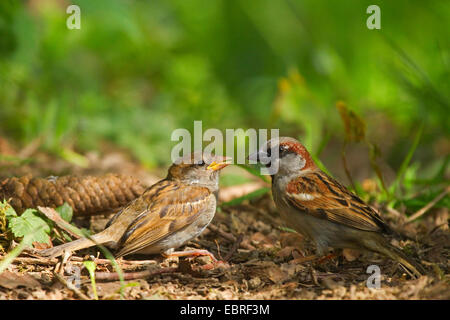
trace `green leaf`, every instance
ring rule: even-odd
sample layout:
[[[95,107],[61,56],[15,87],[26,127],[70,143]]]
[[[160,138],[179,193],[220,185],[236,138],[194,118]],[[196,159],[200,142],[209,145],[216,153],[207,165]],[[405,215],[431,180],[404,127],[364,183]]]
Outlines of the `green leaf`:
[[[70,236],[69,234],[64,231],[62,231],[61,234],[65,241],[68,242],[72,241],[73,240]]]
[[[311,158],[312,157],[314,161],[320,169],[326,173],[331,176],[333,176],[326,167],[320,159],[315,155],[311,154]]]
[[[63,219],[67,222],[69,222],[72,220],[73,214],[73,210],[71,206],[66,202],[63,202],[65,203],[61,206],[56,208],[55,210],[58,212],[62,219]]]
[[[44,219],[35,214],[36,210],[32,209],[28,209],[20,216],[12,217],[9,222],[9,227],[16,238],[17,237],[22,237],[30,235],[30,239],[31,243],[34,242],[45,243],[49,243],[50,238],[49,236],[50,228]]]
[[[73,164],[74,164],[83,168],[87,167],[89,163],[88,159],[84,156],[75,152],[74,151],[67,148],[62,148],[59,153],[62,158],[68,161]]]
[[[138,282],[130,282],[126,284],[125,287],[125,288],[132,287],[136,287],[140,285]]]
[[[394,196],[399,186],[403,183],[404,179],[404,175],[409,165],[413,155],[418,145],[422,135],[423,131],[423,123],[419,128],[416,135],[414,140],[406,156],[401,165],[396,178],[395,180],[391,186],[389,191],[390,191],[391,196]]]
[[[115,269],[119,276],[119,280],[121,284],[120,291],[120,298],[124,300],[124,290],[126,285],[124,281],[124,275],[123,271],[110,251],[105,247],[101,245],[98,245],[98,247],[105,257],[109,260],[110,260],[113,267]]]
[[[86,228],[82,228],[78,230],[82,232],[81,233],[84,237],[88,237],[92,236],[92,232],[88,229]]]
[[[96,264],[95,262],[90,260],[85,260],[87,261],[83,261],[83,263],[87,270],[88,270],[91,281],[91,283],[95,300],[98,300],[98,296],[96,286],[95,276]]]
[[[11,205],[5,200],[2,200],[4,201],[0,203],[0,212],[5,214],[5,215],[8,220],[13,217],[17,217],[17,214]]]
[[[297,231],[291,228],[286,227],[282,226],[277,227],[280,228],[278,229],[285,232],[294,233],[298,233]]]
[[[0,274],[5,270],[22,251],[32,243],[31,239],[31,235],[26,235],[22,240],[18,246],[17,246],[5,256],[4,256],[0,262]]]

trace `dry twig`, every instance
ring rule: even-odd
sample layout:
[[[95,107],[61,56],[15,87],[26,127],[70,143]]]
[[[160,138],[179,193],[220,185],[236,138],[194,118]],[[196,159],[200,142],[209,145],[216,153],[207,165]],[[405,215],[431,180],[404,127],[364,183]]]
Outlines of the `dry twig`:
[[[243,239],[244,234],[242,233],[241,233],[236,240],[233,245],[231,249],[226,256],[225,255],[224,261],[227,262],[231,259],[232,255],[236,252],[240,245]]]
[[[62,276],[57,273],[54,273],[54,276],[64,285],[70,290],[74,292],[80,299],[85,300],[91,300],[89,297],[84,294],[75,286],[71,283],[67,282]]]
[[[35,257],[18,257],[13,260],[12,264],[15,263],[34,264],[48,266],[53,266],[61,262],[57,258]],[[143,260],[139,261],[131,260],[123,260],[118,262],[121,267],[125,269],[130,267],[143,266],[143,265],[156,264],[156,260]],[[93,261],[99,265],[113,265],[110,259],[101,259],[97,258]],[[81,257],[73,256],[69,258],[71,263],[81,263],[87,259]]]
[[[79,239],[80,235],[75,232],[75,228],[69,223],[63,219],[61,217],[57,211],[54,209],[55,208],[38,206],[39,211],[43,213],[46,217],[55,222],[58,227],[62,229],[75,239]]]
[[[16,263],[33,264],[48,266],[52,266],[57,264],[58,263],[58,259],[54,258],[40,258],[22,257],[16,257],[13,261],[12,263]]]
[[[219,229],[218,227],[212,224],[209,224],[208,228],[212,231],[218,234],[224,238],[225,239],[230,241],[231,242],[235,243],[237,239],[231,234]],[[241,240],[240,247],[241,247],[248,250],[253,250],[257,249],[255,247],[251,245],[246,243],[242,243],[242,241]]]
[[[166,268],[162,268],[157,270],[150,270],[150,269],[142,271],[125,273],[123,275],[123,280],[132,280],[146,278],[157,275],[161,274],[177,272],[179,268],[171,267]],[[96,272],[95,277],[97,280],[116,281],[120,280],[119,274],[116,272]]]
[[[429,203],[419,210],[414,214],[408,218],[405,224],[407,224],[415,220],[423,215],[450,192],[450,186],[446,188],[445,188],[443,192],[442,192]]]

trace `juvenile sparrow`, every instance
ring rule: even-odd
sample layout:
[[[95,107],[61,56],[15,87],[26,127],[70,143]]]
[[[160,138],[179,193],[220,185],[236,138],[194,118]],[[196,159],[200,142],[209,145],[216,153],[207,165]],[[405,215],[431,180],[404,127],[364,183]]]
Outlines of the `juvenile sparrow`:
[[[400,250],[390,244],[384,236],[392,232],[375,210],[337,181],[319,169],[306,149],[299,141],[288,137],[281,137],[270,141],[255,154],[249,156],[250,160],[259,161],[270,158],[265,165],[278,167],[278,171],[272,175],[272,192],[274,201],[283,219],[297,231],[313,240],[316,246],[318,256],[323,255],[328,247],[336,248],[363,249],[380,253],[400,263],[413,274],[418,277],[423,273],[423,268],[408,257]],[[274,155],[278,152],[278,157]]]
[[[173,252],[173,250],[199,235],[206,228],[213,218],[216,210],[219,176],[219,171],[228,165],[226,157],[209,155],[196,152],[177,160],[169,169],[167,177],[150,187],[140,196],[131,202],[110,220],[103,231],[88,238],[83,238],[48,249],[41,250],[37,253],[43,256],[55,257],[61,255],[66,251],[74,251],[100,244],[104,244],[116,250],[115,257],[121,257],[132,253],[153,254],[164,253],[168,255],[209,255],[214,259],[213,255],[205,250],[200,250],[184,252]]]

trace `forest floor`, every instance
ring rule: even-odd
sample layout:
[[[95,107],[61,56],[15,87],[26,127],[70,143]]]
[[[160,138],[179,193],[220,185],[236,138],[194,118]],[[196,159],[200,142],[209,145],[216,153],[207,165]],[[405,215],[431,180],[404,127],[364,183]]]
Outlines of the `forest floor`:
[[[448,208],[432,210],[418,222],[404,225],[405,219],[394,212],[383,212],[383,217],[394,229],[414,240],[392,240],[421,262],[428,274],[418,279],[411,279],[398,263],[372,253],[359,254],[351,251],[336,251],[336,256],[328,259],[309,259],[315,253],[313,244],[298,234],[284,228],[272,201],[270,194],[234,205],[220,207],[210,227],[197,239],[189,243],[184,247],[207,249],[219,259],[228,261],[213,267],[208,256],[192,258],[164,258],[160,256],[133,256],[117,260],[126,276],[142,276],[122,283],[117,280],[103,280],[97,277],[95,286],[99,299],[120,299],[121,289],[124,299],[450,299],[450,233],[448,229]],[[77,252],[61,265],[61,259],[40,259],[23,253],[0,276],[0,299],[91,299],[95,297],[89,274],[82,261],[98,257],[98,249],[92,248]],[[101,174],[112,172],[134,175],[150,186],[163,175],[151,175],[119,152],[101,158],[94,154],[88,155],[90,165],[84,169],[73,166],[64,161],[51,159],[44,154],[34,156],[37,160],[30,164],[3,168],[0,175],[18,175],[31,174],[38,176],[73,174]],[[108,220],[109,215],[99,215],[86,218],[76,218],[74,222],[78,227],[87,227],[95,232],[101,230]],[[368,288],[367,282],[372,273],[367,271],[370,265],[379,266],[382,275],[380,288]],[[105,274],[116,275],[108,260],[99,258],[96,271]],[[246,187],[240,186],[224,188],[225,198],[234,197]],[[78,269],[81,273],[79,289],[71,287],[71,280]]]

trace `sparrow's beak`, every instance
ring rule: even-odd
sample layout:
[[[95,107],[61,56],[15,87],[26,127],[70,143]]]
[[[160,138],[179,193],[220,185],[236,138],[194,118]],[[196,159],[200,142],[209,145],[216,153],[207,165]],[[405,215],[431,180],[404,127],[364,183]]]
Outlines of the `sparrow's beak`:
[[[257,152],[250,154],[247,158],[247,160],[252,161],[256,163],[259,162],[260,158],[260,155],[261,151],[257,151]]]
[[[223,157],[223,159],[222,160],[214,161],[207,167],[207,170],[211,170],[216,171],[220,170],[231,164],[231,159],[233,158],[227,157]]]

